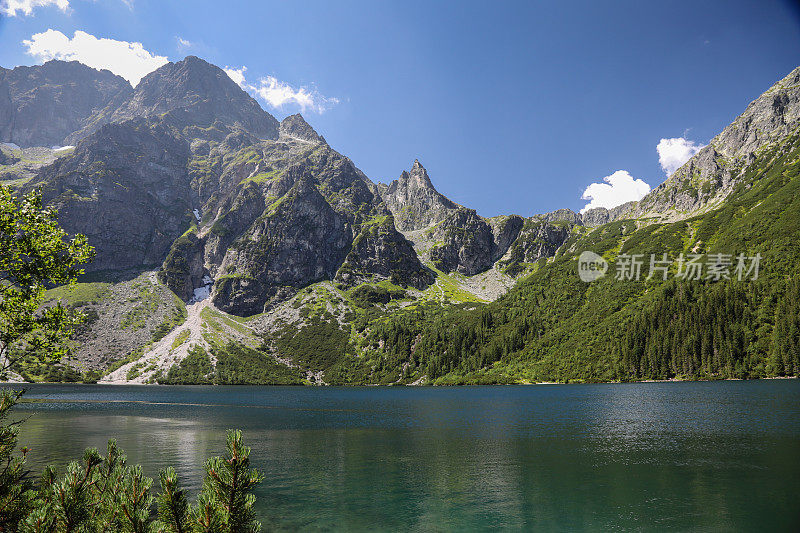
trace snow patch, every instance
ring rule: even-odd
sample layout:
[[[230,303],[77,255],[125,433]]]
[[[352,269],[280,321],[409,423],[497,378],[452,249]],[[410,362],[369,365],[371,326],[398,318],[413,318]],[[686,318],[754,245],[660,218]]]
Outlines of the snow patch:
[[[194,289],[193,294],[194,294],[193,299],[194,302],[199,302],[206,299],[210,296],[211,287],[209,285],[205,285]]]
[[[208,275],[204,275],[202,279],[203,286],[193,289],[193,296],[190,303],[200,302],[206,299],[210,296],[213,285],[213,279]]]
[[[21,147],[14,143],[3,143],[3,145],[14,150],[22,150]]]
[[[64,146],[60,146],[62,147],[57,146],[53,146],[51,149],[56,152],[59,152],[69,150],[74,148],[74,146],[72,145],[68,145]]]
[[[195,209],[194,208],[193,213],[198,223],[199,222],[201,221],[201,211],[200,213],[199,209]]]

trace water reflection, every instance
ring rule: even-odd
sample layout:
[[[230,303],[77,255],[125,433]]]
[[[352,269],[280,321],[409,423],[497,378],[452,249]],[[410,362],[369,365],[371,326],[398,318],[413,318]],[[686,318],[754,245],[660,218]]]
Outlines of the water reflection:
[[[224,451],[224,428],[240,427],[253,450],[252,463],[264,471],[267,478],[258,493],[258,514],[271,529],[446,530],[496,527],[504,529],[789,529],[799,523],[794,498],[800,488],[800,383],[782,382],[466,388],[460,389],[361,389],[129,387],[33,387],[27,397],[51,398],[51,403],[22,405],[22,412],[35,415],[23,426],[22,441],[33,446],[37,469],[47,462],[63,463],[89,445],[104,448],[107,437],[115,437],[128,454],[129,462],[142,463],[150,476],[171,463],[193,493],[199,489],[204,458]]]

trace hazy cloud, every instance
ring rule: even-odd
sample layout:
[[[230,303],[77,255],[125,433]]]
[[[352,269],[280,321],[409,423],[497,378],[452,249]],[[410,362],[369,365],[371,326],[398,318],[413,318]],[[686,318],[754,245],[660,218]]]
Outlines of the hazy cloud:
[[[190,41],[179,36],[175,37],[177,44],[177,48],[182,51],[188,50],[194,46],[194,43]]]
[[[58,59],[67,61],[74,60],[97,69],[106,69],[126,79],[134,86],[147,74],[168,62],[166,57],[153,54],[146,50],[141,43],[99,38],[82,31],[76,31],[71,39],[59,31],[50,29],[45,32],[32,35],[30,39],[22,41],[27,53],[42,62],[53,59]]]
[[[319,114],[323,113],[331,107],[339,103],[339,99],[322,96],[315,88],[302,87],[296,88],[272,76],[261,77],[255,85],[247,82],[245,77],[246,67],[237,68],[228,67],[224,69],[231,79],[243,88],[274,108],[281,108],[287,105],[296,105],[304,112],[310,110]]]
[[[48,6],[55,6],[65,13],[69,7],[69,0],[0,0],[0,13],[12,17],[14,17],[20,14],[24,16],[30,16],[33,12],[34,8]]]
[[[582,200],[589,200],[588,204],[582,209],[581,213],[593,208],[602,207],[609,209],[623,204],[630,201],[638,201],[652,190],[650,185],[640,179],[634,179],[627,171],[619,170],[603,178],[603,183],[593,183],[586,188],[582,196]]]
[[[659,157],[659,162],[668,177],[672,174],[705,146],[686,139],[682,137],[680,138],[662,138],[656,147]]]

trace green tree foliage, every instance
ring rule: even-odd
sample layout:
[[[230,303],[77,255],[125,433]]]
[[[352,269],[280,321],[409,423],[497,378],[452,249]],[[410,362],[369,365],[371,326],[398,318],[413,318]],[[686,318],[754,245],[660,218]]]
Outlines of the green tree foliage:
[[[299,330],[287,325],[275,340],[279,353],[285,356],[290,356],[294,362],[305,367],[327,369],[334,365],[342,356],[350,351],[349,334],[341,329],[337,320],[332,317],[312,316]]]
[[[21,395],[22,391],[11,391],[5,390],[0,393],[0,531],[13,531],[16,526],[27,513],[34,496],[33,486],[25,469],[24,465],[28,450],[23,448],[19,457],[14,454],[18,441],[19,425],[6,422],[11,410]]]
[[[161,471],[160,476],[160,483],[162,491],[158,498],[158,521],[157,525],[160,530],[171,533],[187,533],[189,530],[187,526],[189,522],[189,505],[184,491],[179,486],[177,475],[173,467],[169,467]]]
[[[205,465],[206,475],[201,493],[193,517],[201,531],[210,532],[218,531],[234,533],[259,532],[261,527],[254,517],[253,506],[256,498],[251,492],[252,488],[263,480],[263,475],[255,469],[251,469],[249,463],[250,448],[242,444],[242,435],[240,431],[229,431],[227,435],[227,453],[225,457],[215,457],[208,460]]]
[[[279,363],[263,349],[256,350],[234,342],[223,345],[213,345],[211,349],[216,361],[216,365],[212,364],[210,356],[203,347],[195,345],[191,347],[187,356],[179,363],[172,366],[166,374],[156,378],[159,384],[213,384],[236,385],[252,384],[267,385],[295,385],[302,384],[302,375],[299,370]]]
[[[108,443],[106,454],[102,456],[96,448],[87,449],[81,461],[71,462],[61,476],[51,467],[46,468],[37,484],[33,483],[24,465],[29,452],[24,448],[21,456],[14,456],[18,426],[5,420],[20,396],[19,392],[3,391],[0,397],[0,531],[45,533],[104,532],[147,533],[151,532],[190,533],[210,532],[235,533],[260,531],[260,525],[255,519],[253,508],[255,497],[251,490],[264,479],[262,474],[249,466],[250,449],[243,444],[241,431],[229,431],[227,437],[227,454],[223,457],[214,457],[205,462],[206,474],[202,491],[195,506],[190,506],[173,468],[169,467],[160,472],[161,493],[155,496],[151,492],[153,480],[145,476],[140,465],[130,466],[126,464],[126,457],[113,440]],[[157,502],[157,513],[153,512],[153,501]]]
[[[7,370],[17,358],[27,353],[35,352],[56,361],[64,354],[64,342],[81,319],[80,315],[70,312],[59,304],[41,308],[47,286],[72,284],[83,271],[78,267],[92,258],[94,253],[85,236],[79,235],[70,238],[58,224],[56,211],[42,206],[41,196],[34,192],[21,197],[14,197],[10,188],[0,185],[0,372]]]

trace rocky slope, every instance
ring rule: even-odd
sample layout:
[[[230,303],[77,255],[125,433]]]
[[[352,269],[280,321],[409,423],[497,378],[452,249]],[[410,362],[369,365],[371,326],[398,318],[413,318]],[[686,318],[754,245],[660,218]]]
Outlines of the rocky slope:
[[[679,220],[718,206],[735,190],[747,168],[760,152],[794,132],[800,127],[800,67],[798,67],[747,106],[745,111],[668,179],[622,215],[667,220]]]
[[[75,61],[67,62],[53,60],[39,66],[21,66],[10,70],[0,69],[0,142],[14,143],[21,147],[67,145],[66,137],[85,126],[95,112],[107,106],[110,101],[130,94],[133,90],[128,82],[106,70],[98,71]]]
[[[539,259],[551,257],[566,240],[573,226],[585,224],[581,216],[567,209],[526,219],[517,215],[482,218],[477,212],[454,203],[436,190],[422,164],[416,159],[410,172],[403,171],[399,179],[380,187],[382,198],[393,214],[398,228],[412,241],[420,257],[437,269],[446,273],[455,272],[468,276],[473,276],[487,271],[497,265],[513,275],[519,275]],[[593,223],[609,214],[593,210],[588,218]],[[544,228],[540,233],[533,233],[532,226]]]

